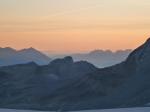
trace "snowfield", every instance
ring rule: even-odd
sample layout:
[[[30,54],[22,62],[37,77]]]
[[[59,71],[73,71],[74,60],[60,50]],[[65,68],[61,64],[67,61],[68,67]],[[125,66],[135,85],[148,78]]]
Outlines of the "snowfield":
[[[0,109],[0,112],[55,112],[53,111],[39,111],[27,110],[22,110],[10,109]]]
[[[80,111],[81,112],[150,112],[150,107],[143,107],[139,108],[127,108],[115,109],[111,109],[97,110],[90,110]],[[75,111],[78,112],[79,112],[79,111]]]
[[[73,112],[150,112],[150,107],[142,107],[140,108],[127,108],[115,109],[111,109],[97,110],[91,110],[77,111],[70,111]],[[0,112],[55,112],[53,111],[38,111],[26,110],[22,110],[8,109],[0,109]]]
[[[0,109],[0,112],[44,112],[42,111],[38,111],[26,110],[21,110],[9,109]]]

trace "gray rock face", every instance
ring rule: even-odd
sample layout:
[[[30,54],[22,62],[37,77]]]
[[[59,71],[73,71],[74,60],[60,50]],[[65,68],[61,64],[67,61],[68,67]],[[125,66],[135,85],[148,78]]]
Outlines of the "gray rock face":
[[[150,95],[149,97],[150,89],[150,55],[150,39],[148,39],[145,44],[144,44],[135,50],[129,57],[126,62],[126,65],[127,63],[130,68],[133,63],[134,65],[134,75],[129,79],[127,83],[126,83],[122,86],[117,91],[114,95],[114,98],[119,98],[121,106],[140,106],[145,104],[149,102],[150,102]],[[122,102],[123,101],[125,102]]]
[[[108,108],[121,107],[125,107],[142,106],[150,102],[150,95],[149,97],[150,89],[150,68],[149,70],[150,62],[150,39],[148,39],[144,44],[132,52],[127,59],[123,62],[117,65],[103,69],[100,69],[95,72],[88,74],[82,76],[77,79],[72,80],[69,84],[65,85],[62,87],[53,92],[50,96],[43,98],[44,101],[46,101],[45,105],[51,109],[56,109],[60,108],[66,110],[71,110],[92,109]]]
[[[99,70],[91,64],[86,62],[73,62],[73,59],[70,57],[66,57],[63,59],[59,59],[52,61],[49,65],[41,66],[40,66],[33,62],[25,64],[13,65],[14,66],[1,67],[0,70],[0,88],[0,93],[3,97],[0,97],[0,107],[3,108],[12,108],[33,109],[45,109],[45,108],[42,104],[46,103],[44,102],[46,101],[42,101],[43,98],[50,95],[53,91],[62,86],[68,84],[72,80],[82,76],[85,74]]]

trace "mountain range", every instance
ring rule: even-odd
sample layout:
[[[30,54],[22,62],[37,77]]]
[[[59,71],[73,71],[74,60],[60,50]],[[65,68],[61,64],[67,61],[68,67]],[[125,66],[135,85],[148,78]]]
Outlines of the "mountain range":
[[[113,66],[104,68],[98,68],[86,61],[73,61],[72,57],[66,57],[62,59],[57,59],[52,61],[47,65],[40,66],[33,62],[25,64],[15,65],[10,66],[0,67],[0,107],[3,108],[26,109],[45,110],[59,110],[63,111],[78,110],[99,109],[114,108],[135,107],[140,106],[145,106],[150,103],[150,68],[149,70],[150,62],[150,38],[145,43],[136,49],[122,62]]]
[[[143,106],[149,103],[150,101],[150,72],[149,68],[150,64],[150,39],[148,39],[143,45],[133,51],[125,61],[121,63],[114,66],[102,69],[97,70],[97,71],[86,74],[79,79],[75,79],[71,81],[71,83],[66,86],[66,85],[60,88],[62,89],[58,89],[52,94],[46,98],[51,100],[47,100],[47,104],[51,105],[52,107],[59,108],[57,107],[62,108],[65,110],[73,110],[92,109],[113,108],[117,108]]]
[[[68,55],[72,56],[72,58],[76,61],[83,61],[81,60],[88,61],[90,63],[91,63],[100,68],[102,68],[114,65],[119,63],[125,60],[132,51],[133,50],[127,49],[125,50],[119,50],[115,52],[113,52],[110,50],[94,50],[88,53],[83,53],[67,54],[59,54],[53,55],[49,53],[50,54],[46,53],[46,54],[55,59],[58,58],[62,58]]]
[[[0,66],[5,66],[19,64],[23,64],[31,62],[34,62],[40,65],[44,65],[48,64],[51,60],[49,57],[37,50],[33,48],[23,49],[18,51],[12,48],[8,47],[4,48],[0,48]]]
[[[4,48],[0,48],[0,66],[4,66],[20,64],[25,64],[30,62],[34,62],[39,65],[47,65],[49,62],[58,58],[63,58],[67,56],[67,54],[61,55],[55,55],[44,53],[33,48],[29,48],[20,50],[16,50],[12,48],[8,47]],[[95,65],[96,67],[101,68],[102,68],[114,65],[121,62],[126,59],[131,52],[133,50],[128,49],[126,50],[119,50],[115,52],[113,52],[109,50],[103,51],[105,50],[95,50],[88,53],[86,53],[70,54],[74,61],[86,61],[90,63]],[[53,58],[50,58],[51,57]]]
[[[76,54],[72,55],[73,59],[76,61],[84,60],[89,62],[100,68],[102,68],[114,65],[119,63],[125,60],[132,51],[133,50],[128,49],[126,50],[119,50],[115,52],[113,52],[110,50],[105,50],[107,51],[101,50],[95,50],[88,53],[82,54]]]
[[[84,61],[76,62],[75,63],[71,57],[66,57],[63,59],[58,59],[54,60],[47,65],[41,66],[37,65],[36,63],[32,62],[26,64],[22,64],[10,66],[1,67],[0,70],[0,98],[0,107],[7,108],[20,108],[27,109],[25,108],[37,109],[41,109],[42,101],[40,101],[42,98],[49,95],[55,90],[63,85],[69,84],[71,80],[76,79],[84,75],[94,71],[98,70],[96,67],[89,63]]]

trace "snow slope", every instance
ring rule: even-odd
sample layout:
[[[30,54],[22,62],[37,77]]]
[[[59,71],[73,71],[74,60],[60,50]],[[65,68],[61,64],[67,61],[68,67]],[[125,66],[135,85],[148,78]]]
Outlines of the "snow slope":
[[[97,110],[90,110],[80,111],[80,112],[145,112],[150,112],[150,107],[142,107],[140,108],[127,108],[115,109],[111,109]],[[74,112],[79,112],[78,110]]]
[[[150,112],[150,107],[142,107],[140,108],[127,108],[115,109],[111,109],[97,110],[92,110],[78,111],[71,111],[74,112]],[[8,109],[0,109],[0,112],[50,112],[50,111],[36,111],[26,110],[22,110]],[[54,112],[52,110],[51,112]]]
[[[9,109],[0,109],[0,112],[51,112],[49,111],[38,111],[26,110],[21,110]]]

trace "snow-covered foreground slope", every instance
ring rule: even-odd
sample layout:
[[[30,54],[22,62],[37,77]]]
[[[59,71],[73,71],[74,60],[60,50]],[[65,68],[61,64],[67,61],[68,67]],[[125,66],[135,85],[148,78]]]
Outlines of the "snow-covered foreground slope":
[[[140,107],[142,108],[129,108],[115,109],[111,109],[97,110],[92,110],[78,111],[71,111],[74,112],[150,112],[150,107],[142,107],[144,108]],[[0,112],[55,112],[53,111],[36,111],[26,110],[22,110],[8,109],[0,109]]]
[[[89,110],[85,111],[87,110],[83,111],[80,111],[81,112],[150,112],[150,107],[144,107],[142,108],[127,108],[115,109],[111,109],[97,110]],[[76,112],[80,112],[78,111],[76,111]]]
[[[0,112],[50,112],[50,111],[38,111],[26,110],[21,110],[9,109],[0,109]],[[52,110],[51,112],[54,112]]]

